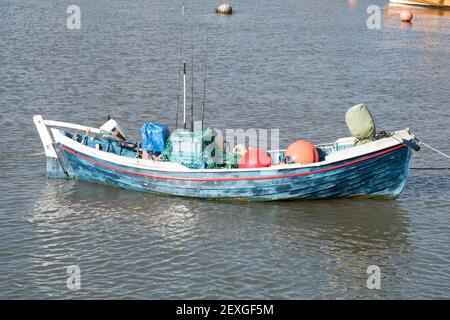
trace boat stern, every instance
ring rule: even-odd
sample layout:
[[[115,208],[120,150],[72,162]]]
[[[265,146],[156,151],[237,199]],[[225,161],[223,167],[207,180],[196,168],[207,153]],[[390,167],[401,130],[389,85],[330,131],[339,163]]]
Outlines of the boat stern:
[[[67,173],[61,164],[60,159],[58,158],[47,157],[46,160],[46,173],[47,177],[52,178],[69,178],[68,174]]]
[[[44,148],[46,159],[46,173],[47,177],[52,178],[69,178],[67,171],[63,166],[61,160],[58,155],[57,150],[55,147],[53,139],[49,130],[42,116],[40,115],[36,115],[33,117],[33,121],[37,129],[42,143]]]

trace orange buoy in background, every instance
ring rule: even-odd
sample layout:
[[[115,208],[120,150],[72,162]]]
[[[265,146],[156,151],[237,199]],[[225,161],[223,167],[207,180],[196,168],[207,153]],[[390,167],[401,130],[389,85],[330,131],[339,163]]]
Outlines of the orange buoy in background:
[[[400,17],[401,21],[406,22],[411,22],[411,21],[413,18],[413,12],[410,10],[402,10],[400,13]]]
[[[247,150],[241,158],[239,164],[238,163],[238,168],[255,168],[268,167],[272,165],[272,159],[270,155],[264,149],[258,148],[248,148]]]
[[[290,145],[287,149],[285,153],[285,157],[291,161],[297,164],[307,164],[317,162],[319,159],[318,152],[315,146],[309,142],[302,140],[298,140]]]

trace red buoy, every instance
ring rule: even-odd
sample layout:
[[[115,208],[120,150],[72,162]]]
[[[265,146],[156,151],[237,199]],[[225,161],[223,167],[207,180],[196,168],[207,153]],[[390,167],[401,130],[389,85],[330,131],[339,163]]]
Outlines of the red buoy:
[[[406,22],[411,22],[411,21],[413,18],[413,12],[410,10],[402,10],[400,13],[400,17],[401,21]]]
[[[268,167],[272,165],[272,159],[270,155],[263,149],[257,148],[248,148],[244,155],[242,156],[238,165],[238,168],[255,168]]]
[[[287,149],[284,156],[288,157],[292,161],[297,164],[307,164],[317,162],[319,159],[318,152],[315,146],[309,142],[302,140],[298,140],[290,145]]]

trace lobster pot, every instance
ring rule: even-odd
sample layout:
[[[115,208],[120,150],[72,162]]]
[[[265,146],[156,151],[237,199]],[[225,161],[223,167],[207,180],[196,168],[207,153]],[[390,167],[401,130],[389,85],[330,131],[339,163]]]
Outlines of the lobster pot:
[[[168,156],[168,160],[174,162],[180,163],[192,169],[201,169],[205,168],[205,165],[202,154],[202,131],[195,132],[183,131],[174,131],[171,135],[168,141],[166,148]]]

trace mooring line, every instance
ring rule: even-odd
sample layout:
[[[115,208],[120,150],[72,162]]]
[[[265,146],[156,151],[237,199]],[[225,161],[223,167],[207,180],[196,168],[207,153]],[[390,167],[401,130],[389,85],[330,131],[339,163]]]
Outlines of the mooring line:
[[[411,167],[412,170],[450,170],[450,167]]]
[[[421,140],[415,139],[418,141],[419,145],[423,145],[436,152],[449,159],[450,159],[450,156],[439,150],[433,147],[426,143]],[[410,168],[413,169],[432,170],[445,170],[450,169],[450,168],[443,167],[445,168],[431,168],[425,167],[427,168]],[[405,145],[409,148],[415,151],[412,147],[406,144],[393,136],[390,136],[399,142]]]
[[[435,148],[429,145],[422,141],[420,141],[420,144],[422,144],[434,151],[449,159],[450,159],[450,156]]]

